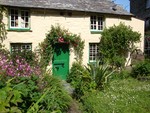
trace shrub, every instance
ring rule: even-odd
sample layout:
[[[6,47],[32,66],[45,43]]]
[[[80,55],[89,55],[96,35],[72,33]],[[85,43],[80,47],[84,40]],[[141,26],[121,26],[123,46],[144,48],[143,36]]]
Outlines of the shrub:
[[[7,81],[6,80],[6,85],[3,87],[1,88],[0,86],[0,111],[4,113],[8,113],[9,112],[13,113],[14,112],[21,113],[21,111],[19,107],[18,108],[18,104],[22,102],[21,96],[21,92],[17,90],[15,90],[11,87],[11,83],[10,83],[12,79],[11,79]]]
[[[73,97],[80,100],[81,96],[82,96],[87,92],[93,90],[91,89],[95,89],[95,85],[94,80],[93,82],[91,76],[89,76],[89,75],[85,69],[81,64],[82,63],[76,62],[74,62],[72,66],[69,74],[67,78],[67,82],[69,82],[74,88],[74,90]]]
[[[146,60],[142,61],[138,63],[133,67],[132,71],[131,76],[135,78],[143,77],[150,76],[150,60]]]
[[[99,65],[99,63],[98,61],[95,65],[91,64],[88,64],[88,66],[83,67],[81,64],[76,62],[76,63],[73,64],[71,69],[70,72],[70,73],[67,79],[67,82],[71,83],[71,84],[75,89],[73,95],[75,98],[80,100],[81,97],[88,92],[90,92],[97,89],[99,90],[103,89],[105,85],[109,83],[109,79],[112,74],[115,71],[109,70],[111,69],[107,66],[109,65]]]
[[[52,77],[48,75],[47,75],[43,78],[42,82],[43,80],[42,86],[45,88],[40,90],[47,91],[48,88],[50,88],[50,89],[43,99],[39,104],[39,106],[43,106],[40,108],[42,112],[43,110],[43,109],[48,111],[51,112],[67,112],[71,104],[72,99],[71,98],[71,97],[64,88],[62,83],[61,80],[57,79],[59,78]]]
[[[126,79],[130,77],[131,72],[129,70],[125,69],[123,70],[117,71],[113,73],[112,78],[113,79]]]
[[[12,60],[13,61],[17,60],[15,59],[19,57],[23,59],[29,64],[32,66],[39,65],[38,62],[38,58],[34,52],[32,51],[27,51],[25,50],[21,52],[16,52],[18,53],[15,52],[11,53],[10,56]]]
[[[25,59],[20,57],[21,56],[16,56],[15,58],[11,59],[7,56],[5,54],[1,53],[0,56],[0,74],[4,73],[4,75],[7,74],[5,75],[12,76],[31,76],[32,74],[39,75],[40,75],[41,71],[40,67],[36,65],[32,66],[28,63],[27,62]]]
[[[110,67],[108,65],[104,64],[101,65],[99,61],[98,61],[94,64],[88,64],[87,68],[86,66],[86,70],[87,70],[89,75],[92,79],[92,81],[94,81],[96,85],[96,88],[99,89],[103,89],[105,85],[109,83],[109,81],[110,75],[111,77],[114,71],[112,71]],[[83,74],[84,76],[84,73]]]
[[[132,52],[134,48],[134,43],[140,41],[141,34],[132,30],[133,29],[129,26],[127,26],[122,23],[121,23],[117,26],[115,25],[111,27],[104,29],[101,35],[102,35],[100,42],[100,46],[99,49],[101,54],[105,60],[103,61],[108,61],[112,66],[119,67],[119,68],[123,66],[124,66],[128,52]]]
[[[3,89],[6,89],[7,86],[8,88],[8,91],[5,93],[9,93],[8,94],[6,95],[0,95],[0,99],[3,99],[4,101],[3,97],[6,96],[7,101],[7,104],[6,106],[8,109],[7,105],[11,105],[9,106],[9,110],[10,108],[15,106],[17,111],[18,108],[21,112],[33,113],[42,112],[67,112],[67,111],[69,108],[72,101],[72,100],[68,93],[65,91],[63,86],[60,80],[51,76],[47,75],[42,78],[34,75],[32,76],[25,77],[21,76],[13,78],[10,83],[9,88],[7,85],[6,80],[6,78],[2,80],[4,81],[3,84],[0,84],[0,91],[2,91],[2,93],[0,94],[4,94],[3,93]],[[17,102],[13,104],[11,99],[8,100],[7,98],[9,98],[9,95],[13,96],[12,99],[17,99],[12,101],[14,102]],[[1,108],[2,111],[6,109],[3,108],[5,107]],[[7,80],[10,80],[11,77],[10,76]],[[2,79],[4,77],[4,76],[0,78]]]

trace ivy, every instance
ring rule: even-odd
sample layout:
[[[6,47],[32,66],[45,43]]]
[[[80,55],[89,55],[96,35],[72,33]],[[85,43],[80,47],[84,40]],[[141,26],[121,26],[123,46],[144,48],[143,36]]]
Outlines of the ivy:
[[[133,29],[129,26],[127,26],[122,23],[121,23],[117,26],[115,25],[109,28],[104,29],[104,31],[102,33],[102,37],[100,42],[100,46],[99,48],[100,52],[102,55],[105,61],[107,61],[113,66],[120,67],[124,66],[126,60],[127,54],[127,53],[132,51],[134,47],[134,43],[139,42],[141,37],[141,34],[132,30]]]
[[[0,6],[0,45],[2,41],[3,42],[4,39],[6,39],[7,32],[5,26],[4,22],[3,21],[3,15],[7,13],[6,7],[5,9],[3,6]]]
[[[41,56],[41,60],[44,65],[47,66],[48,64],[52,59],[54,51],[54,48],[53,48],[55,44],[60,43],[69,44],[70,47],[73,47],[75,54],[77,62],[78,61],[82,61],[83,52],[84,46],[84,42],[80,37],[80,35],[74,34],[65,29],[61,28],[58,24],[57,26],[51,26],[51,30],[46,34],[46,37],[43,42],[39,44]]]

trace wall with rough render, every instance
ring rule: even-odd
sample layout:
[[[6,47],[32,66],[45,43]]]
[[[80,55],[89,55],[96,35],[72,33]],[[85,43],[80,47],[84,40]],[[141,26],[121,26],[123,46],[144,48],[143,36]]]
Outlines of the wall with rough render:
[[[90,13],[80,12],[74,12],[73,11],[72,16],[68,16],[66,11],[63,12],[67,15],[61,16],[59,10],[55,11],[51,10],[46,10],[32,9],[31,12],[31,31],[29,32],[22,32],[8,31],[7,39],[4,42],[6,48],[10,49],[10,43],[32,43],[32,47],[33,51],[37,46],[38,48],[38,44],[44,40],[46,32],[47,33],[50,29],[52,24],[53,25],[59,24],[63,27],[71,32],[76,34],[80,34],[81,38],[85,41],[85,45],[83,59],[83,63],[86,65],[88,63],[89,59],[89,43],[98,43],[100,40],[101,35],[99,34],[94,34],[90,32]],[[143,47],[144,27],[144,22],[141,20],[136,19],[134,18],[118,16],[107,15],[103,15],[105,16],[105,22],[106,28],[115,24],[117,25],[121,22],[123,22],[127,25],[131,25],[129,26],[133,27],[133,30],[138,31],[142,34],[141,42],[138,44],[137,44],[139,48],[143,51]],[[70,56],[70,67],[74,59],[75,58],[73,52],[71,47]],[[5,17],[4,20],[7,25],[8,19],[8,18]]]

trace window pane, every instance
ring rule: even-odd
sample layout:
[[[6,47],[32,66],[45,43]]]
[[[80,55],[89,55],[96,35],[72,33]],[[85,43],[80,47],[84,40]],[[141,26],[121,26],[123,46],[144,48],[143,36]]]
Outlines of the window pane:
[[[94,30],[103,30],[103,17],[98,17],[100,16],[96,17],[98,16],[91,16],[91,29]]]
[[[11,26],[14,27],[15,25],[14,26],[14,21],[11,21]]]
[[[93,43],[89,44],[89,58],[90,62],[95,62],[98,57],[98,44],[96,43]]]
[[[91,28],[92,30],[96,30],[96,16],[91,16]]]
[[[10,27],[23,28],[29,28],[29,13],[30,12],[26,11],[21,10],[21,11],[18,9],[11,9],[10,12]]]
[[[19,53],[17,52],[27,51],[31,51],[32,49],[32,44],[30,43],[11,43],[11,51],[14,52]]]
[[[14,9],[11,9],[10,13],[11,11],[10,16],[10,24],[11,22],[10,26],[13,27],[18,27],[18,10]]]
[[[29,12],[27,11],[21,11],[21,28],[28,28],[29,26]]]
[[[98,30],[103,30],[103,18],[102,17],[98,17]]]
[[[29,15],[27,11],[25,12],[25,16],[27,16],[28,18]]]

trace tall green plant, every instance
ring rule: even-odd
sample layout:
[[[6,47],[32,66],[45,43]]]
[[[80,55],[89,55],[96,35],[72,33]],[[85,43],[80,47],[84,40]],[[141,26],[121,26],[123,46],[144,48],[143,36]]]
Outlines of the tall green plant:
[[[3,21],[3,17],[6,12],[7,14],[7,11],[5,7],[1,6],[0,7],[0,42],[1,40],[0,45],[2,41],[3,43],[4,38],[5,40],[7,36],[6,37],[7,33],[4,22]]]
[[[0,112],[5,113],[12,113],[16,112],[17,113],[21,113],[21,111],[19,107],[18,108],[18,104],[22,102],[23,100],[21,99],[21,95],[22,95],[20,91],[16,90],[11,87],[11,83],[10,82],[14,79],[10,79],[6,82],[6,86],[5,86],[1,88],[0,89]]]
[[[92,79],[96,84],[96,88],[101,89],[102,87],[103,89],[105,85],[108,84],[110,77],[114,72],[114,70],[111,70],[109,66],[109,65],[104,64],[102,65],[101,66],[98,60],[95,64],[88,64],[86,67],[86,69],[91,77],[92,77]]]
[[[87,71],[82,64],[78,62],[74,62],[72,66],[69,74],[67,78],[67,82],[69,82],[74,88],[73,97],[78,100],[80,100],[80,99],[85,93],[94,89],[95,89],[95,84],[91,77],[91,75],[90,77]]]
[[[95,65],[93,64],[89,64],[86,66],[85,67],[80,64],[81,63],[75,62],[75,64],[74,62],[70,71],[70,74],[68,75],[67,82],[68,82],[75,88],[74,91],[73,95],[76,99],[80,100],[82,96],[86,94],[88,92],[92,92],[94,90],[98,90],[96,89],[100,90],[103,89],[106,85],[107,84],[109,83],[110,78],[114,71],[112,71],[108,65],[99,65],[99,63],[98,61]]]
[[[131,52],[134,47],[134,43],[139,42],[141,37],[141,34],[132,30],[132,28],[123,24],[124,23],[121,23],[117,26],[115,25],[109,28],[104,29],[104,30],[101,35],[102,35],[100,43],[100,47],[99,48],[100,52],[105,60],[109,62],[112,66],[121,67],[123,67],[125,63],[128,52]]]

